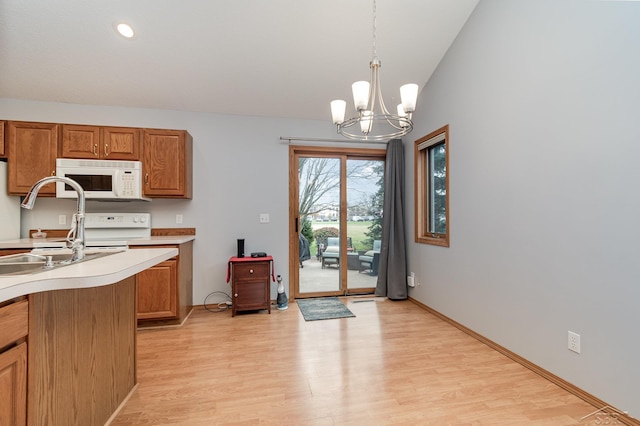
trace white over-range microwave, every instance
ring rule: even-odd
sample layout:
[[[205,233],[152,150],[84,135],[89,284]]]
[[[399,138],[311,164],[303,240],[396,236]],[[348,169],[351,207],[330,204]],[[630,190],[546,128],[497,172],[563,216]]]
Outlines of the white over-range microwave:
[[[66,177],[75,181],[83,188],[86,199],[107,200],[147,200],[142,193],[142,163],[138,161],[86,160],[82,159],[72,159],[58,158],[56,162],[56,175],[60,177]],[[56,198],[78,198],[75,190],[63,182],[56,182]]]

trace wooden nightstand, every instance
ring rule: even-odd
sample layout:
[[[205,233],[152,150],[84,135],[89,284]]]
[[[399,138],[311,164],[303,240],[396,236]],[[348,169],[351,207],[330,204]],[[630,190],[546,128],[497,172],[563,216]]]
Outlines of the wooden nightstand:
[[[273,258],[270,256],[257,258],[243,258],[233,257],[229,259],[227,281],[231,280],[232,292],[232,316],[235,316],[237,311],[256,310],[267,309],[270,315],[270,274],[272,280],[275,281],[273,269]]]

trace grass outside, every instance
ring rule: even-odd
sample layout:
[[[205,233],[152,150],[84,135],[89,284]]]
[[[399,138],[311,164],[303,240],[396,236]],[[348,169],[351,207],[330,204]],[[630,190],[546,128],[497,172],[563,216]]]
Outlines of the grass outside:
[[[371,250],[371,246],[365,246],[363,242],[368,238],[364,233],[369,231],[372,221],[356,222],[349,222],[347,222],[347,236],[351,238],[353,247],[355,251],[362,251]],[[315,230],[326,227],[331,227],[339,229],[339,225],[337,221],[335,222],[312,222],[312,229]],[[313,256],[317,251],[317,245],[316,241],[310,241],[310,251]]]

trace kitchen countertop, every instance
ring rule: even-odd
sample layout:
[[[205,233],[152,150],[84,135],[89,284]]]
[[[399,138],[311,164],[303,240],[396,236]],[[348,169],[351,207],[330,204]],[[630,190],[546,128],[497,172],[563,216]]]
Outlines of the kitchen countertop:
[[[138,238],[126,240],[130,246],[157,245],[169,245],[186,243],[195,239],[195,235],[178,235],[174,236],[152,236],[145,238]],[[23,238],[19,239],[0,241],[0,249],[30,249],[37,248],[44,243],[60,243],[64,241],[64,238],[49,238],[41,239]]]
[[[24,275],[0,276],[0,302],[21,296],[45,291],[96,287],[113,284],[149,268],[163,261],[178,255],[178,248],[149,248],[145,249],[128,250],[89,260],[37,273]],[[193,236],[178,237],[152,237],[144,240],[149,242],[140,245],[167,244],[179,244],[175,241],[186,239],[192,240]],[[33,247],[26,245],[19,247],[6,242],[0,243],[0,248],[28,248]],[[173,242],[158,243],[157,238],[161,238],[160,242],[170,240]],[[23,241],[33,241],[28,238]]]

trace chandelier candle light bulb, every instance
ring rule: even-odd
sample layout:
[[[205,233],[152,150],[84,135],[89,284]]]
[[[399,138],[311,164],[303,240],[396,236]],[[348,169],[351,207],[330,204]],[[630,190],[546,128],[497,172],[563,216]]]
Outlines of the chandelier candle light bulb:
[[[355,107],[357,111],[361,111],[366,110],[369,102],[370,83],[366,81],[359,81],[352,84],[352,90],[354,102]]]
[[[407,115],[407,114],[403,105],[404,104],[398,104],[397,106],[397,110],[398,116],[402,117],[406,117]],[[407,122],[401,121],[400,124],[403,127],[405,127],[409,124],[405,123]]]
[[[417,98],[418,90],[418,85],[413,83],[409,84],[406,84],[400,87],[401,99],[403,108],[405,113],[410,113],[415,111],[416,102]]]
[[[332,119],[337,128],[338,133],[350,139],[365,141],[384,141],[403,136],[411,132],[413,128],[412,114],[415,110],[419,86],[415,84],[405,84],[400,89],[401,103],[397,108],[397,114],[390,114],[385,105],[381,92],[379,71],[381,64],[376,53],[376,1],[373,0],[373,48],[372,59],[370,63],[371,75],[370,82],[360,81],[353,83],[352,88],[354,103],[357,115],[351,118],[345,119],[346,102],[342,100],[335,100],[331,102]],[[354,125],[359,131],[352,129]]]
[[[335,100],[331,102],[331,108],[333,120],[333,123],[337,125],[343,123],[346,109],[346,102],[343,100]]]
[[[360,119],[361,129],[362,133],[366,135],[370,133],[372,128],[372,120],[373,112],[368,110],[366,110],[361,112],[361,121]]]

